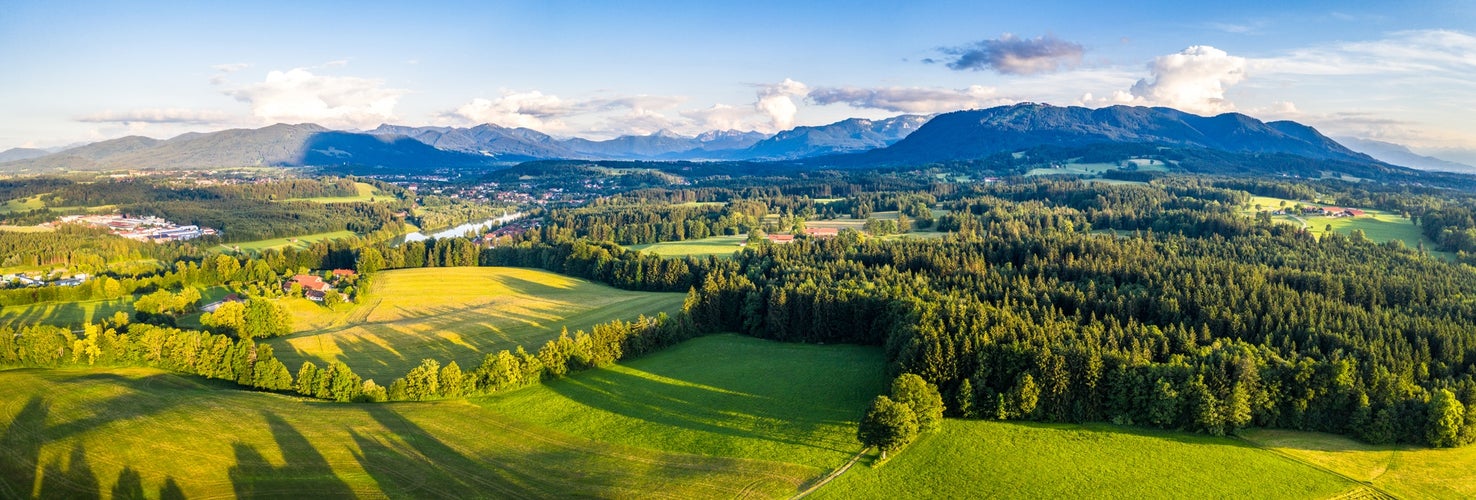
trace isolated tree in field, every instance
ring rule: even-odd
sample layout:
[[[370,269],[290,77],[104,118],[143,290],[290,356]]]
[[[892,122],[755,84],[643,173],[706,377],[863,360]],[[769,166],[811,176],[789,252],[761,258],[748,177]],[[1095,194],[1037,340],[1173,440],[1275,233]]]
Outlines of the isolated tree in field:
[[[942,420],[944,407],[942,398],[937,388],[917,375],[909,373],[905,373],[894,379],[891,389],[891,399],[896,402],[907,405],[912,411],[916,419],[920,431],[926,432],[937,430]]]
[[[889,453],[896,451],[912,441],[918,432],[917,418],[906,404],[896,402],[883,395],[877,397],[858,426],[858,439],[864,446],[876,446],[881,452],[881,459],[885,460]]]
[[[1452,392],[1446,389],[1436,391],[1429,404],[1429,419],[1426,431],[1426,438],[1430,446],[1437,447],[1453,447],[1460,444],[1460,433],[1465,413],[1465,408]]]

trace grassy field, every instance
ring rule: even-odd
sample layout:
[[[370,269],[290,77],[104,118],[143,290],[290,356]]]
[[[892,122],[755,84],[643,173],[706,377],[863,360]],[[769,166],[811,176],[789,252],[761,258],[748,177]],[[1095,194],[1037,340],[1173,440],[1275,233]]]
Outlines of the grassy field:
[[[1371,445],[1336,435],[1280,430],[1258,430],[1245,433],[1247,440],[1298,460],[1331,470],[1358,481],[1364,481],[1388,492],[1406,498],[1476,498],[1476,447],[1437,449],[1406,446],[1385,446]]]
[[[1073,161],[1052,167],[1035,168],[1028,171],[1025,176],[1060,175],[1096,176],[1111,170],[1121,170],[1126,168],[1117,163],[1079,163]],[[1137,168],[1133,170],[1148,172],[1160,172],[1167,171],[1167,165],[1160,160],[1140,159],[1132,159],[1128,162]]]
[[[22,211],[27,211],[44,208],[45,204],[41,200],[39,194],[31,197],[8,200],[0,203],[0,213],[8,213]]]
[[[257,252],[273,248],[281,249],[290,246],[301,248],[306,248],[313,243],[326,240],[345,238],[351,238],[357,236],[352,231],[343,230],[291,237],[223,244],[216,248],[221,251],[234,251]]]
[[[846,345],[824,346],[780,343],[735,335],[713,335],[692,340],[651,356],[515,392],[472,400],[476,404],[567,433],[616,444],[645,447],[663,451],[762,460],[780,460],[807,466],[812,478],[844,463],[861,448],[855,437],[855,426],[872,397],[887,390],[881,349]]]
[[[26,233],[50,232],[55,231],[55,227],[34,225],[30,226],[0,225],[0,231],[4,231]]]
[[[737,236],[718,236],[701,239],[627,246],[628,249],[652,253],[664,257],[706,256],[711,255],[728,256],[742,249],[741,243],[746,241],[746,234]]]
[[[376,199],[381,200],[389,198],[388,194],[381,192],[368,183],[356,182],[357,195],[353,196],[339,197],[294,198],[281,200],[282,201],[308,201],[320,203],[337,203],[360,202],[368,202]]]
[[[0,498],[94,498],[111,493],[112,497],[214,498],[227,497],[322,498],[368,497],[501,498],[599,497],[666,498],[785,497],[796,491],[813,469],[785,463],[679,454],[598,441],[529,423],[461,401],[358,405],[303,401],[279,395],[231,390],[195,379],[148,369],[0,371],[0,386],[7,388],[0,400]]]
[[[1336,234],[1348,234],[1355,230],[1362,230],[1369,239],[1377,242],[1400,241],[1412,249],[1422,244],[1434,254],[1454,258],[1448,254],[1432,250],[1435,244],[1424,237],[1419,227],[1411,220],[1398,215],[1377,210],[1365,209],[1366,215],[1357,217],[1331,217],[1304,215],[1298,214],[1273,216],[1273,220],[1306,228],[1310,232],[1319,237],[1327,232],[1328,225]],[[1259,211],[1273,211],[1284,209],[1290,212],[1296,204],[1323,206],[1332,205],[1317,203],[1303,203],[1292,200],[1271,197],[1255,196],[1248,205],[1242,208],[1242,213],[1248,216],[1253,216]],[[1260,210],[1255,209],[1259,204]]]
[[[271,340],[278,356],[294,370],[305,358],[321,362],[340,359],[361,375],[387,384],[429,357],[444,363],[454,359],[466,370],[474,369],[486,354],[521,345],[534,352],[567,325],[570,333],[616,319],[630,320],[641,314],[679,311],[685,294],[631,292],[539,270],[513,268],[467,267],[406,269],[380,272],[372,294],[360,303],[333,311],[301,298],[281,299],[294,315],[295,334]]]
[[[866,459],[815,493],[814,498],[1324,498],[1357,489],[1361,485],[1230,438],[1116,427],[1104,424],[1079,425],[1020,423],[949,419],[938,433],[925,435],[880,467],[868,467]]]
[[[120,310],[132,314],[133,296],[121,299],[74,302],[51,302],[18,306],[5,306],[0,309],[0,325],[12,327],[41,323],[69,327],[78,327],[87,322],[96,322],[111,315]]]

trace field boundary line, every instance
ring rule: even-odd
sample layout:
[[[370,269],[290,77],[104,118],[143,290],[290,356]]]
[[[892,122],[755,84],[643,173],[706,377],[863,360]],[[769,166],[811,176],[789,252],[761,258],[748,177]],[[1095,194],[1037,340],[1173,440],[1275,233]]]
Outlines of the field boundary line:
[[[797,500],[803,498],[817,490],[847,471],[867,452],[871,449],[867,447],[860,451],[845,464],[833,471],[815,484],[793,496],[790,500]]]
[[[1403,498],[1375,485],[1370,481],[1364,481],[1316,463],[1308,461],[1276,449],[1264,446],[1257,442],[1240,436],[1234,436],[1234,438],[1249,444],[1254,447],[1277,455],[1284,458],[1343,478],[1384,495],[1386,498],[1397,499]],[[1352,491],[1345,491],[1332,498],[1341,498]]]

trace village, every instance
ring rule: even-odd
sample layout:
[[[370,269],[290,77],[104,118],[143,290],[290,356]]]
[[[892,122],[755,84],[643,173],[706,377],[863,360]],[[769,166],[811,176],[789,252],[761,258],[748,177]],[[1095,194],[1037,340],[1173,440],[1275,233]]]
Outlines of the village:
[[[216,235],[220,232],[212,228],[203,228],[193,225],[177,225],[165,219],[153,216],[134,217],[127,214],[107,214],[105,215],[71,215],[61,217],[57,224],[84,224],[109,229],[112,234],[137,241],[156,242],[186,241],[205,236]]]

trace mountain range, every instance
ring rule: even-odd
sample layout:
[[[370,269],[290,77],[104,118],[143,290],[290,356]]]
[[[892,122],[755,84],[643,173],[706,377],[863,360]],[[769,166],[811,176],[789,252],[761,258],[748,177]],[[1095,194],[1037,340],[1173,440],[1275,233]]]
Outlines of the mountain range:
[[[239,166],[339,166],[413,168],[497,166],[537,159],[606,160],[678,160],[790,162],[810,166],[892,165],[975,160],[1030,150],[1079,151],[1129,147],[1134,151],[1174,150],[1190,164],[1219,161],[1264,170],[1286,164],[1292,158],[1334,163],[1363,173],[1387,171],[1395,163],[1409,163],[1413,154],[1391,156],[1386,147],[1373,156],[1355,151],[1305,125],[1290,121],[1264,122],[1237,112],[1205,117],[1168,108],[1119,106],[1094,109],[1028,103],[984,109],[953,112],[933,116],[905,115],[879,120],[849,119],[822,126],[801,126],[772,135],[728,130],[686,136],[664,131],[648,135],[629,135],[601,141],[578,138],[557,138],[532,129],[485,124],[472,127],[411,127],[386,124],[365,132],[334,131],[314,124],[279,124],[261,128],[186,134],[165,140],[134,136],[93,143],[48,154],[40,150],[0,151],[0,171],[17,172],[130,169],[193,169]]]

